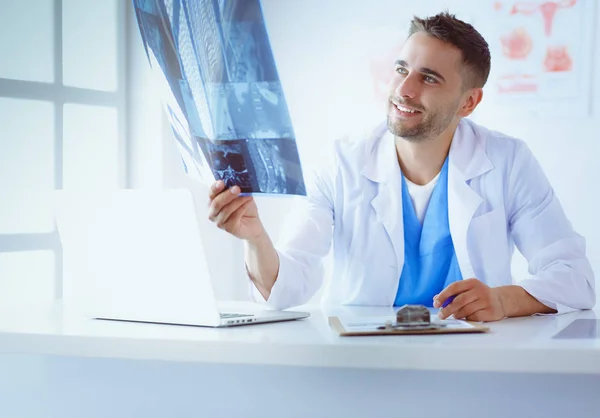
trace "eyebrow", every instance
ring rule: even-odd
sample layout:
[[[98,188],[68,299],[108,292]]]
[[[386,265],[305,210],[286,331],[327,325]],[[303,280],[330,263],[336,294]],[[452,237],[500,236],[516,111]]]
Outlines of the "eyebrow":
[[[431,75],[439,79],[445,83],[446,81],[444,77],[439,73],[436,71],[426,67],[419,68],[419,72],[426,74]],[[396,60],[395,65],[403,67],[409,67],[406,61],[402,60]]]

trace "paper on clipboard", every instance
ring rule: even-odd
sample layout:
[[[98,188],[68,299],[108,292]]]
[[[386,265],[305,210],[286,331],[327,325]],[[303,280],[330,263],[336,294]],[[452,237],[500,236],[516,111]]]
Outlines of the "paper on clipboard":
[[[350,332],[363,331],[377,331],[379,326],[383,325],[388,321],[395,321],[395,318],[387,316],[381,316],[383,317],[345,318],[339,318],[340,321],[345,330]],[[474,325],[465,321],[453,319],[445,319],[443,320],[435,318],[431,319],[432,324],[438,324],[443,325],[445,329],[465,329],[474,328]]]
[[[462,320],[452,319],[446,319],[442,320],[432,316],[431,320],[432,324],[438,324],[443,326],[436,329],[394,329],[392,330],[379,328],[389,321],[395,322],[395,317],[389,316],[371,316],[367,317],[329,317],[330,326],[342,336],[381,335],[399,335],[422,334],[440,334],[463,333],[477,333],[490,331],[483,325]]]

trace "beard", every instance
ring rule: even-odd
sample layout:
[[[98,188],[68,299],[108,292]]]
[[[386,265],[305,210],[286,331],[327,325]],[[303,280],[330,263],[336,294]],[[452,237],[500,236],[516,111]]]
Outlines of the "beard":
[[[413,125],[406,121],[397,118],[392,115],[394,104],[389,100],[389,109],[387,117],[387,123],[389,131],[396,136],[412,142],[420,142],[437,138],[451,123],[459,106],[458,102],[451,107],[445,108],[439,108],[428,110],[421,107],[423,115],[421,120],[418,124]],[[401,100],[397,102],[403,103]]]

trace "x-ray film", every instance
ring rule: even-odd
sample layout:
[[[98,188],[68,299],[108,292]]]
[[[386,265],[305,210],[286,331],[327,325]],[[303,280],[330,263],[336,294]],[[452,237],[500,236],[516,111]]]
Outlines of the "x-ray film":
[[[221,179],[229,186],[239,185],[243,192],[306,195],[305,186],[294,133],[282,86],[278,75],[259,0],[132,0],[147,55],[161,93],[185,170],[189,175],[205,183]]]

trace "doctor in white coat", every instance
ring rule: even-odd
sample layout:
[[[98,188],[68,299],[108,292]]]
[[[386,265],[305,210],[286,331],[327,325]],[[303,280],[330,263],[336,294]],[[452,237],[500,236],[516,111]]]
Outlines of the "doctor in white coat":
[[[226,188],[221,180],[211,187],[209,217],[219,227],[245,241],[247,271],[258,295],[274,308],[282,309],[306,303],[323,284],[322,260],[333,243],[334,266],[324,303],[387,306],[416,302],[441,308],[439,316],[492,322],[507,317],[566,312],[595,306],[594,276],[585,251],[585,240],[574,231],[541,168],[524,142],[477,125],[466,119],[480,102],[490,68],[489,45],[473,27],[444,12],[425,19],[413,18],[408,38],[396,62],[389,69],[395,73],[390,89],[387,122],[365,138],[336,140],[330,162],[324,165],[308,188],[307,205],[294,234],[276,250],[262,224],[253,197],[240,195],[239,187]],[[515,284],[511,275],[511,259],[515,245],[528,261],[530,276]]]

